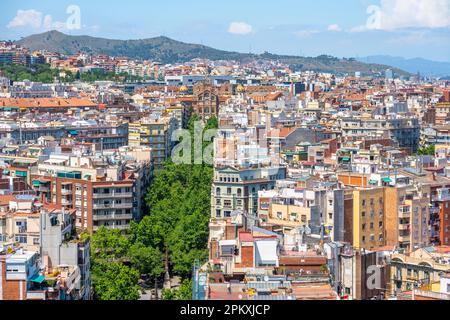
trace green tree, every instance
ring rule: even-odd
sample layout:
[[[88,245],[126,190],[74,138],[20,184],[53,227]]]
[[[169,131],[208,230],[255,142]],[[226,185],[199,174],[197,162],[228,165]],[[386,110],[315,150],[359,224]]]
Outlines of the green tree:
[[[431,146],[420,148],[418,151],[418,155],[426,156],[427,155],[434,156],[435,154],[435,145],[429,145]]]
[[[169,160],[164,165],[162,169],[158,171],[146,198],[146,201],[150,211],[148,216],[143,219],[139,225],[132,228],[137,231],[131,237],[152,239],[151,245],[158,247],[165,256],[165,267],[168,272],[170,262],[175,273],[183,277],[190,277],[192,270],[192,266],[195,260],[203,260],[207,258],[208,225],[210,213],[210,193],[213,171],[212,167],[206,164],[175,164]],[[194,114],[187,125],[191,133],[191,139],[194,139],[194,126],[196,121],[200,121],[199,117]],[[217,119],[212,118],[204,126],[204,130],[217,128]],[[204,142],[203,149],[212,142]]]
[[[138,284],[139,272],[136,270],[120,263],[107,263],[103,264],[96,264],[93,269],[94,295],[100,300],[139,300],[141,290]]]
[[[163,300],[181,300],[183,301],[192,300],[192,284],[193,286],[192,280],[186,279],[182,282],[182,283],[180,287],[177,289],[170,289],[172,290],[164,289],[162,292],[162,296]]]
[[[128,238],[124,236],[120,230],[116,229],[108,229],[102,225],[94,234],[91,241],[91,246],[92,256],[94,259],[94,261],[105,262],[115,262],[122,261],[126,258],[126,254],[128,250],[129,246]]]
[[[133,267],[138,270],[142,274],[147,274],[153,277],[158,277],[164,272],[164,268],[163,261],[164,258],[162,254],[159,249],[146,246],[141,243],[136,243],[130,247],[129,251],[128,256]]]

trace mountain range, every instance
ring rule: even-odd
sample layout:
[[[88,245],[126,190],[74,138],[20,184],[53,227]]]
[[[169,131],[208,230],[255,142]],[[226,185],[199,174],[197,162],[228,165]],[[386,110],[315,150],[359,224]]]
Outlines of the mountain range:
[[[214,60],[229,60],[244,61],[254,59],[269,60],[276,60],[289,65],[296,71],[302,71],[306,70],[339,74],[351,74],[359,71],[362,75],[379,74],[383,75],[388,66],[381,64],[360,62],[355,59],[338,58],[326,55],[315,57],[307,57],[279,55],[269,53],[257,54],[241,53],[215,49],[204,45],[186,43],[163,37],[135,40],[116,40],[86,36],[77,36],[69,35],[56,31],[51,31],[33,35],[23,38],[15,43],[32,50],[46,50],[69,55],[82,51],[91,54],[105,54],[116,57],[123,56],[135,59],[158,61],[165,64],[179,63],[189,61],[195,58],[200,58]],[[411,74],[398,68],[394,68],[394,72],[398,75],[407,76]]]
[[[374,63],[378,64],[389,65],[406,71],[414,74],[419,73],[423,76],[436,77],[441,77],[446,78],[450,77],[450,62],[441,62],[429,60],[421,58],[416,58],[408,59],[400,57],[396,57],[384,55],[376,55],[362,58],[358,58],[357,60],[364,63]]]

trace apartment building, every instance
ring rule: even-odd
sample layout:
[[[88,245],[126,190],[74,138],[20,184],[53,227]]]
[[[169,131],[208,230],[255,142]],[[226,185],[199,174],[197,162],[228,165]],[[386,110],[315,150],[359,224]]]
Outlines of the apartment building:
[[[2,247],[0,253],[0,300],[26,300],[33,297],[33,295],[28,293],[28,289],[32,286],[33,281],[40,280],[39,273],[39,260],[40,258],[38,252],[30,251],[25,251],[22,249],[15,251],[6,247]]]
[[[375,298],[381,300],[386,294],[384,289],[389,281],[389,268],[382,256],[382,252],[353,249],[350,245],[346,245],[341,247],[337,255],[337,268],[336,266],[337,275],[335,279],[338,289],[338,293],[343,300],[367,300]],[[370,279],[374,272],[371,268],[375,266],[378,267],[377,280]]]
[[[162,117],[158,119],[143,119],[139,122],[135,123],[130,123],[129,128],[129,146],[140,146],[152,148],[152,155],[155,168],[160,168],[163,164],[171,155],[172,150],[175,144],[172,140],[172,136],[175,130],[178,129],[178,123],[175,117],[167,116],[169,117]]]
[[[439,243],[444,246],[450,246],[450,192],[448,188],[437,189],[437,195],[432,197],[432,201],[434,205],[429,210],[438,214],[439,218],[437,222],[438,226],[439,234]]]
[[[415,118],[391,118],[385,117],[377,119],[358,117],[354,117],[350,118],[342,118],[341,121],[340,128],[344,137],[356,135],[375,136],[381,136],[396,140],[401,148],[408,148],[411,153],[416,153],[419,147],[420,135],[420,127],[419,120]]]
[[[353,192],[353,246],[358,249],[365,249],[370,250],[375,248],[384,246],[386,242],[384,223],[385,211],[384,188],[356,188]]]
[[[103,156],[98,157],[92,156],[81,157],[77,156],[65,156],[51,155],[49,159],[42,162],[35,168],[32,177],[33,188],[43,202],[59,205],[68,210],[75,209],[77,218],[76,226],[82,230],[86,229],[92,233],[102,226],[118,229],[127,229],[132,220],[139,220],[142,214],[144,194],[149,186],[153,172],[150,149],[146,149],[142,154],[143,159],[129,158],[130,154],[117,152],[111,153],[109,157]]]
[[[430,187],[427,185],[405,185],[407,186],[387,187],[385,190],[385,218],[386,244],[392,246],[397,246],[407,252],[429,245],[430,239],[430,231],[429,227],[430,217]]]
[[[9,202],[6,206],[1,208],[0,217],[0,244],[7,244],[20,243],[25,250],[37,252],[40,250],[40,231],[39,208],[34,204],[37,199],[35,196],[23,195],[0,195],[0,201]]]
[[[409,291],[440,281],[441,275],[450,272],[450,258],[448,248],[442,247],[427,247],[418,249],[408,254],[393,254],[390,259],[390,273],[391,295],[397,295],[402,292]]]
[[[316,234],[322,233],[333,241],[343,241],[344,237],[343,229],[344,225],[344,191],[337,186],[320,186],[308,188],[298,188],[295,181],[288,182],[279,181],[277,189],[268,191],[260,191],[258,194],[258,216],[262,221],[260,225],[268,227],[277,228],[282,227],[284,231],[289,230],[296,229],[302,226],[307,226]],[[285,186],[280,188],[280,184]]]
[[[271,190],[275,188],[277,180],[282,180],[286,178],[286,168],[282,167],[251,167],[247,168],[228,166],[215,167],[211,196],[211,217],[218,220],[229,218],[236,211],[240,211],[256,217],[258,210],[258,191]]]
[[[45,273],[49,274],[53,272],[61,266],[72,266],[79,268],[79,276],[75,279],[75,283],[69,292],[70,300],[91,300],[90,251],[90,241],[89,237],[80,238],[75,232],[75,212],[69,213],[63,209],[59,210],[51,209],[42,209],[40,215],[40,236],[41,240],[40,251],[41,257],[45,266]]]

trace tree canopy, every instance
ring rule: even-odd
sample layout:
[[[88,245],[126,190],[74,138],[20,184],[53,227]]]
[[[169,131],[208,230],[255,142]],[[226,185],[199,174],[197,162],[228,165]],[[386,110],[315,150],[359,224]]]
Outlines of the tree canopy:
[[[136,300],[140,298],[140,288],[138,284],[139,272],[134,269],[120,263],[104,263],[102,264],[95,264],[93,267],[93,278],[95,286],[95,294],[98,299],[103,300]]]
[[[145,274],[158,279],[166,270],[185,278],[179,290],[166,290],[162,297],[169,299],[186,300],[191,298],[192,282],[188,279],[191,275],[194,262],[206,260],[208,255],[207,247],[209,230],[208,226],[210,214],[210,199],[213,168],[206,163],[198,164],[175,164],[170,160],[164,164],[162,169],[158,171],[147,194],[146,201],[149,211],[139,223],[133,221],[128,231],[112,230],[102,227],[93,235],[91,247],[92,275],[95,295],[98,299],[107,300],[119,299],[123,300],[138,299],[140,295],[138,283],[140,274]],[[204,125],[204,132],[209,129],[217,128],[217,119],[213,118]],[[194,122],[200,120],[195,114],[190,120],[188,127],[193,140]],[[202,143],[203,150],[211,143],[207,141]],[[129,285],[129,289],[122,291],[124,285]]]
[[[431,146],[421,148],[419,149],[417,154],[422,156],[427,155],[434,156],[435,154],[435,145],[429,145]]]

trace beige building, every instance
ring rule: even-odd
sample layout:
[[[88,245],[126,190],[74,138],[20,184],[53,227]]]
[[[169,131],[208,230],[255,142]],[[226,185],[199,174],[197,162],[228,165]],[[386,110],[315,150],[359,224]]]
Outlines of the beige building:
[[[29,251],[39,251],[40,245],[40,215],[38,210],[33,205],[35,198],[31,196],[13,196],[8,195],[0,197],[10,198],[9,205],[2,208],[2,212],[0,212],[0,244],[7,244],[18,243]]]
[[[429,211],[430,195],[430,187],[425,185],[419,186],[409,185],[404,187],[388,188],[385,189],[385,198],[386,204],[385,208],[386,214],[386,245],[396,246],[409,252],[421,247],[428,246],[430,239],[429,221],[430,217]]]
[[[390,281],[393,295],[425,286],[440,281],[442,275],[450,272],[450,256],[448,250],[444,247],[427,247],[416,250],[409,254],[396,254],[392,255],[390,264],[391,272],[390,271],[391,277]]]
[[[384,188],[358,188],[353,191],[353,244],[356,249],[366,249],[370,250],[379,247],[384,246],[386,242],[385,239],[384,218],[385,214],[384,197]]]

